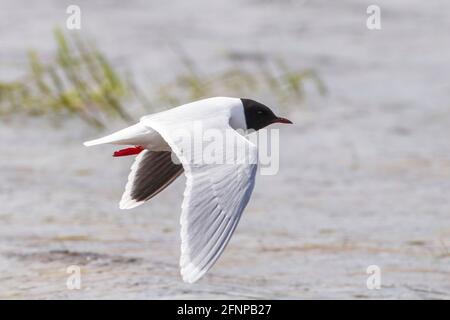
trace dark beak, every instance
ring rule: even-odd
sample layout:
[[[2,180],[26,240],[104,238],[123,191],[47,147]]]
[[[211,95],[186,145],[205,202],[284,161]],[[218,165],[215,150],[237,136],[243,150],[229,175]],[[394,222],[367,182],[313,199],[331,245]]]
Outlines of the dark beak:
[[[287,124],[291,124],[293,123],[289,120],[285,118],[279,117],[275,119],[272,123],[280,123]]]

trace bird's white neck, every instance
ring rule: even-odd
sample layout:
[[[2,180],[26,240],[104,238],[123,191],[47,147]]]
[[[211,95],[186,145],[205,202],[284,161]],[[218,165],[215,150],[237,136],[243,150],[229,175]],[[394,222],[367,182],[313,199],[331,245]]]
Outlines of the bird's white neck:
[[[239,129],[247,130],[247,128],[244,109],[242,103],[240,99],[236,99],[239,101],[231,107],[230,114],[230,120],[229,122],[231,127],[236,130]]]

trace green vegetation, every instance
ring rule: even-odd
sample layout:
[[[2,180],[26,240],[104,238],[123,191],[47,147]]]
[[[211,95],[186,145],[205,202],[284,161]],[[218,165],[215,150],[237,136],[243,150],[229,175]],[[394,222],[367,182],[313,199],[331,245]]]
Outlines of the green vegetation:
[[[107,118],[118,118],[130,123],[132,119],[125,106],[135,102],[150,112],[202,98],[219,95],[224,96],[255,96],[259,93],[270,93],[278,99],[281,108],[297,104],[304,98],[304,86],[307,81],[312,81],[321,93],[325,94],[325,87],[316,73],[312,70],[292,71],[282,60],[251,63],[244,66],[236,65],[215,75],[204,75],[199,73],[194,63],[184,55],[179,56],[185,70],[171,82],[157,85],[149,92],[144,93],[137,89],[132,80],[118,73],[107,59],[95,46],[83,40],[76,34],[70,37],[66,36],[61,30],[56,29],[54,33],[57,49],[55,56],[49,61],[43,62],[37,52],[33,51],[28,52],[29,69],[26,76],[13,82],[0,82],[0,116],[15,113],[24,113],[30,115],[47,115],[59,118],[70,115],[78,116],[91,125],[102,127]]]

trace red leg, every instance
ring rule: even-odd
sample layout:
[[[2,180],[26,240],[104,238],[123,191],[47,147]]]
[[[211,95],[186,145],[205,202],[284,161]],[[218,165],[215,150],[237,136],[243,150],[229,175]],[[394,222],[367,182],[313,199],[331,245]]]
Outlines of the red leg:
[[[119,150],[114,152],[113,157],[118,157],[125,156],[134,155],[138,154],[144,150],[145,149],[141,146],[134,146],[136,147],[132,147],[124,149]]]

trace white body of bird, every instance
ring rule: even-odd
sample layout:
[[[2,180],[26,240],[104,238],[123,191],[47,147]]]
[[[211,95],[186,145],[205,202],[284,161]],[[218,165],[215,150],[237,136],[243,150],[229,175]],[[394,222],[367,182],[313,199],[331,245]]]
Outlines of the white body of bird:
[[[180,263],[183,280],[187,282],[195,282],[211,268],[223,251],[235,229],[242,213],[248,202],[253,189],[256,171],[257,153],[256,147],[234,129],[247,129],[242,99],[235,98],[216,97],[190,103],[162,112],[142,117],[139,123],[102,138],[83,143],[87,146],[102,144],[136,145],[141,146],[143,150],[137,157],[132,167],[124,193],[120,202],[120,208],[125,209],[133,208],[147,201],[166,187],[184,171],[187,177],[181,216],[181,254]],[[209,128],[222,131],[231,130],[234,136],[234,148],[241,151],[232,155],[233,161],[222,164],[204,164],[198,159],[199,155],[194,153],[186,141],[174,136],[174,132],[181,130],[191,131],[195,122],[200,122],[205,130]],[[177,156],[182,165],[173,163],[170,151]]]

